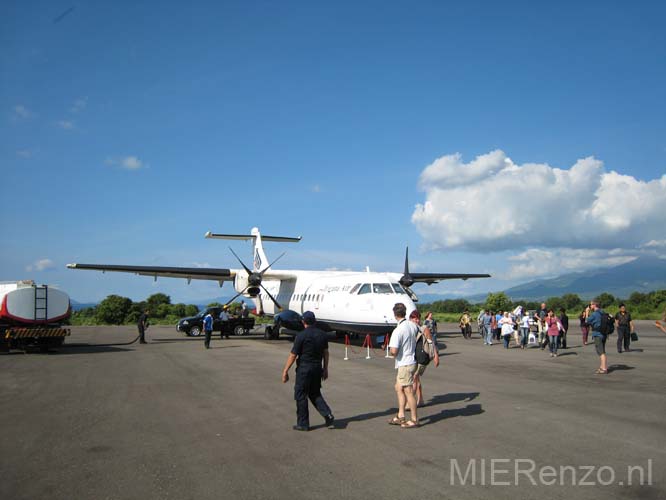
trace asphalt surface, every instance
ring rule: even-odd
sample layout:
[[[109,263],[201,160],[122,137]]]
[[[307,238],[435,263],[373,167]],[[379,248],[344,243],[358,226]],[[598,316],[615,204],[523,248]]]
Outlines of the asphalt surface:
[[[639,322],[640,340],[632,353],[616,354],[613,335],[608,344],[610,374],[594,375],[599,362],[592,345],[583,348],[579,331],[572,329],[569,348],[556,359],[537,349],[503,349],[501,345],[485,346],[477,337],[464,341],[450,324],[440,336],[441,366],[428,368],[423,380],[428,405],[420,410],[420,429],[403,429],[386,424],[396,411],[393,362],[376,349],[368,361],[362,348],[354,346],[344,362],[344,344],[331,343],[330,379],[324,383],[324,394],[336,416],[336,429],[328,429],[311,406],[311,432],[296,432],[292,382],[281,384],[280,374],[291,345],[288,340],[266,341],[259,336],[214,339],[211,350],[205,350],[202,339],[187,338],[170,327],[150,327],[147,345],[101,345],[127,342],[136,336],[130,327],[75,327],[67,345],[54,354],[0,354],[2,412],[0,416],[0,499],[175,499],[428,498],[651,499],[666,498],[665,363],[666,337],[647,322]],[[629,473],[628,467],[643,467],[643,485],[638,468]]]

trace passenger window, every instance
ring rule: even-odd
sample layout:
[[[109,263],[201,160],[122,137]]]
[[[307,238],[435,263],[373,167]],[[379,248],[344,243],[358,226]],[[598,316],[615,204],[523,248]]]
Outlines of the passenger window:
[[[396,283],[392,283],[392,285],[395,291],[395,293],[400,294],[406,294],[406,293],[400,284]]]
[[[360,287],[359,294],[367,294],[372,293],[371,287],[370,284],[364,284]]]
[[[351,294],[355,294],[358,290],[360,288],[361,284],[360,283],[355,285],[354,285],[350,291],[348,292]]]

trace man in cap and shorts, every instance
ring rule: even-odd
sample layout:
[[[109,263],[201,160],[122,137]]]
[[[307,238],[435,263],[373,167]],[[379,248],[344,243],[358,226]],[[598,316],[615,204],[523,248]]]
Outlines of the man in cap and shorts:
[[[395,386],[398,402],[398,414],[388,423],[392,425],[399,425],[403,428],[413,428],[418,427],[417,405],[413,390],[414,378],[417,368],[415,356],[416,338],[418,327],[412,322],[406,320],[406,306],[401,303],[396,303],[393,308],[394,316],[398,323],[391,335],[389,345],[390,353],[395,357],[395,367],[397,371]],[[408,404],[412,416],[408,421],[405,417],[405,409]]]

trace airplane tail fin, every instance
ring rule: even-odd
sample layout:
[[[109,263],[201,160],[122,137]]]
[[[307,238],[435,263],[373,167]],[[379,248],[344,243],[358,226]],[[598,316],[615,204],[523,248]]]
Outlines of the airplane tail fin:
[[[259,229],[255,227],[251,231],[251,235],[215,234],[209,231],[205,235],[206,238],[213,239],[241,240],[246,241],[252,239],[254,240],[253,251],[253,271],[260,272],[267,268],[270,264],[264,252],[262,241],[281,242],[299,242],[301,237],[270,236],[260,234]]]

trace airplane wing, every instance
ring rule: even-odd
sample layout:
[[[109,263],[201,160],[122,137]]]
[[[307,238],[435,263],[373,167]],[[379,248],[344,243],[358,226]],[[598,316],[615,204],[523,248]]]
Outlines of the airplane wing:
[[[410,276],[413,282],[418,282],[430,284],[436,283],[442,280],[459,279],[466,280],[472,278],[488,278],[492,276],[488,274],[467,274],[445,273],[410,273]]]
[[[217,281],[221,283],[224,281],[230,281],[234,279],[237,270],[218,268],[195,268],[173,267],[149,266],[116,265],[94,264],[83,264],[73,263],[66,266],[71,269],[94,270],[105,272],[123,272],[146,276],[158,277],[183,278],[189,281],[193,279]]]

